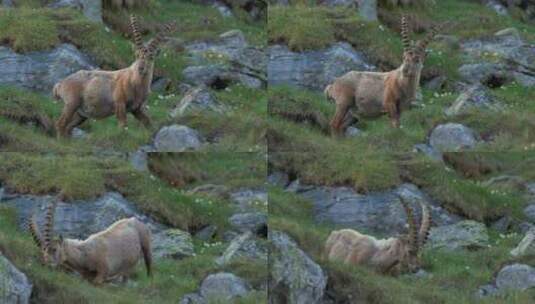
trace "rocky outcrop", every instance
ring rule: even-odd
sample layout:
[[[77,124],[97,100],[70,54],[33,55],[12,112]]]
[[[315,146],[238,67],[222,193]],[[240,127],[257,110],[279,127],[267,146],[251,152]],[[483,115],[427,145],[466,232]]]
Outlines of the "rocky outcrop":
[[[182,73],[185,82],[196,85],[205,85],[217,89],[223,89],[232,84],[239,83],[252,88],[263,88],[266,84],[266,57],[263,49],[252,46],[248,44],[242,32],[238,30],[234,30],[221,34],[217,40],[213,41],[198,42],[185,46],[186,50],[191,56],[191,65],[184,69]]]
[[[186,151],[197,150],[202,147],[204,140],[197,131],[186,126],[174,124],[176,125],[165,126],[158,131],[154,138],[154,147],[157,152],[182,152]]]
[[[108,192],[99,198],[92,200],[69,203],[57,202],[54,225],[54,233],[70,238],[85,239],[91,234],[104,230],[116,221],[123,218],[136,217],[149,226],[152,232],[152,239],[153,253],[155,257],[181,258],[194,255],[192,241],[189,233],[167,227],[140,213],[135,206],[124,198],[120,193]],[[16,208],[21,230],[27,230],[27,222],[31,215],[35,213],[37,222],[41,228],[42,227],[47,206],[57,199],[51,196],[15,195],[9,195],[0,200],[0,206],[7,206]]]
[[[0,77],[0,85],[11,85],[26,89],[34,90],[51,94],[52,87],[56,82],[77,71],[82,69],[91,70],[96,68],[89,58],[83,54],[74,46],[70,44],[61,44],[54,49],[49,51],[45,51],[33,52],[25,54],[18,54],[6,47],[0,46]]]
[[[446,115],[451,116],[457,115],[465,113],[470,110],[486,110],[497,111],[503,109],[503,105],[491,94],[487,88],[480,84],[476,84],[466,88],[458,97],[455,101],[445,112]]]
[[[471,250],[484,248],[489,245],[489,237],[487,231],[487,229],[484,224],[471,220],[464,220],[455,224],[436,227],[433,227],[430,231],[427,246],[431,248],[436,248],[454,251],[460,249],[467,249]]]
[[[436,126],[432,131],[429,140],[430,146],[441,152],[457,152],[474,148],[477,144],[476,133],[471,129],[461,124],[455,123],[447,123]]]
[[[27,304],[29,303],[32,290],[32,286],[25,274],[21,272],[6,258],[0,253],[0,303],[5,304]]]
[[[203,86],[193,88],[187,92],[177,105],[175,109],[173,109],[171,113],[171,117],[177,117],[189,114],[199,114],[206,111],[209,111],[221,114],[227,110],[225,106],[219,103],[210,91],[209,89]]]
[[[304,198],[310,200],[313,204],[313,209],[315,220],[321,223],[333,224],[340,228],[350,228],[367,233],[390,236],[406,232],[407,217],[398,197],[403,197],[411,206],[418,218],[420,213],[419,202],[427,203],[431,208],[434,225],[447,225],[457,222],[459,218],[448,213],[414,185],[410,184],[404,184],[395,189],[387,191],[370,193],[365,195],[356,193],[353,189],[345,187],[321,187],[299,186],[293,189]]]
[[[525,86],[535,86],[535,45],[529,44],[522,40],[517,30],[513,28],[508,28],[498,32],[492,37],[486,39],[472,40],[466,42],[462,44],[462,49],[467,58],[471,62],[459,68],[459,72],[464,81],[471,83],[475,83],[479,82],[491,87],[497,87],[513,80]]]
[[[328,48],[320,50],[307,51],[299,53],[291,51],[285,45],[273,45],[268,47],[268,81],[269,85],[289,85],[318,91],[323,89],[336,78],[351,70],[368,71],[375,70],[375,67],[367,62],[363,55],[355,50],[350,44],[343,42],[339,42]]]
[[[327,283],[327,278],[320,266],[306,255],[289,236],[279,231],[272,230],[269,232],[270,248],[270,258],[269,303],[273,304],[280,303],[310,304],[321,303]]]

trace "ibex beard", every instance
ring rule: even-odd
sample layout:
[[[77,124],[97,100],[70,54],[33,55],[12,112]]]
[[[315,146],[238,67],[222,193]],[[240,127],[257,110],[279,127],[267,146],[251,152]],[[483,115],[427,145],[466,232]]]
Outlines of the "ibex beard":
[[[45,226],[42,235],[39,231],[34,216],[30,220],[29,229],[35,242],[41,251],[41,257],[44,263],[55,268],[62,268],[76,272],[97,285],[120,277],[125,281],[133,271],[139,260],[143,256],[148,276],[151,275],[152,256],[151,245],[151,234],[149,228],[136,218],[121,219],[105,230],[90,236],[84,240],[57,238],[53,237],[53,225],[55,204],[51,204],[47,210]]]
[[[379,117],[388,112],[392,126],[396,128],[400,126],[400,117],[402,109],[407,109],[415,98],[420,81],[420,77],[426,55],[426,47],[436,33],[437,27],[433,28],[424,39],[416,43],[409,42],[406,18],[402,16],[402,39],[404,48],[402,65],[395,70],[388,72],[369,72],[351,71],[338,78],[325,88],[324,92],[327,98],[335,103],[336,110],[330,124],[333,135],[341,135],[351,122],[352,115],[365,118]]]
[[[421,264],[420,259],[420,251],[426,243],[431,223],[431,217],[428,206],[422,203],[422,219],[419,231],[417,230],[412,211],[408,205],[402,199],[402,203],[406,211],[409,225],[409,234],[398,237],[393,237],[386,239],[377,239],[372,236],[366,235],[351,229],[334,230],[329,236],[325,244],[325,257],[331,261],[340,261],[347,264],[366,266],[380,273],[395,275],[405,272],[413,272],[419,268]]]
[[[154,60],[160,44],[164,39],[164,34],[171,32],[176,27],[174,22],[166,24],[163,30],[144,46],[137,24],[136,16],[131,16],[130,22],[135,48],[136,60],[127,68],[115,71],[89,70],[81,70],[69,76],[56,84],[53,89],[53,96],[58,100],[62,100],[64,104],[62,114],[56,122],[57,137],[68,137],[73,129],[89,118],[100,119],[108,117],[115,114],[119,122],[120,127],[125,128],[127,124],[127,112],[132,113],[145,127],[150,128],[151,122],[146,112],[146,104],[153,76]]]

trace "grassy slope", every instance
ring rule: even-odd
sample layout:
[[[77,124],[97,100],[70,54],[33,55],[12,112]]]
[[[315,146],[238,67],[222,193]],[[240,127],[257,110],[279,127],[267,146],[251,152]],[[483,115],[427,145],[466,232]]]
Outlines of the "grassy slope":
[[[215,241],[209,244],[194,239],[196,256],[178,261],[172,260],[161,260],[156,262],[153,280],[147,278],[140,263],[136,277],[125,286],[106,285],[98,288],[79,278],[40,266],[37,257],[38,253],[28,234],[17,230],[13,210],[0,207],[0,250],[24,272],[28,275],[36,289],[34,300],[40,303],[62,303],[78,301],[82,303],[95,303],[106,299],[106,303],[175,303],[186,293],[195,291],[203,278],[210,273],[229,270],[243,277],[258,288],[266,276],[266,266],[250,260],[240,260],[222,268],[215,265],[214,259],[226,249],[227,244],[221,242],[221,234],[226,226],[231,210],[231,203],[225,199],[187,194],[183,189],[206,183],[226,185],[230,189],[238,189],[242,187],[258,187],[263,185],[265,174],[265,163],[259,154],[245,153],[238,156],[234,153],[178,154],[156,155],[150,158],[151,167],[180,168],[172,173],[197,177],[180,187],[174,187],[156,176],[134,172],[126,161],[116,158],[103,159],[93,157],[59,156],[13,153],[1,153],[0,158],[1,168],[0,176],[3,186],[18,192],[38,194],[47,193],[61,193],[69,200],[76,200],[93,198],[109,190],[119,191],[141,209],[164,223],[193,232],[209,224],[215,225],[220,229]],[[265,295],[258,293],[239,303],[265,303]]]
[[[128,66],[133,58],[130,41],[118,32],[107,30],[88,21],[78,12],[68,9],[55,10],[35,8],[36,4],[30,2],[18,8],[9,10],[0,9],[0,25],[2,29],[0,40],[20,52],[34,51],[48,49],[61,42],[70,42],[89,54],[102,69],[116,69]],[[0,149],[4,151],[60,151],[64,152],[81,151],[91,152],[95,149],[111,149],[131,151],[148,142],[156,130],[146,130],[129,114],[129,130],[120,130],[114,117],[96,122],[91,120],[83,124],[82,128],[89,132],[89,136],[82,140],[56,141],[52,135],[26,125],[24,120],[14,119],[12,111],[29,108],[36,113],[44,113],[54,120],[58,118],[63,105],[54,101],[49,97],[4,87],[0,87],[0,98],[8,100],[7,107],[0,114]],[[236,84],[225,91],[216,92],[216,96],[233,110],[229,115],[205,118],[187,116],[174,120],[167,116],[182,96],[176,92],[154,93],[148,98],[149,113],[156,127],[173,123],[188,123],[191,128],[199,128],[201,134],[209,137],[216,130],[224,134],[218,143],[204,149],[212,151],[254,151],[266,149],[263,139],[265,124],[265,110],[267,101],[265,91],[249,89]],[[262,23],[252,23],[232,18],[222,18],[214,8],[188,2],[166,1],[153,1],[150,8],[133,12],[140,16],[143,26],[148,30],[156,28],[157,24],[173,19],[178,22],[178,31],[173,35],[184,42],[214,38],[226,31],[233,29],[241,29],[251,44],[260,46],[265,44],[265,36]],[[189,63],[185,52],[164,48],[155,63],[155,75],[170,78],[175,85],[180,82],[182,69]],[[105,12],[115,28],[128,34],[127,12]],[[154,34],[148,33],[146,40]]]
[[[533,124],[535,112],[531,100],[535,99],[535,89],[512,84],[491,91],[508,106],[505,111],[498,113],[475,111],[459,117],[446,118],[442,111],[457,98],[448,86],[458,79],[456,72],[462,61],[457,51],[435,41],[424,69],[424,79],[439,75],[448,76],[448,83],[443,92],[423,91],[423,106],[402,114],[402,130],[391,129],[386,117],[360,122],[357,126],[365,131],[364,135],[356,138],[334,139],[328,135],[328,123],[335,109],[320,93],[285,87],[269,87],[269,165],[271,171],[284,171],[306,183],[322,185],[349,185],[362,192],[390,189],[402,182],[414,182],[445,208],[470,218],[489,223],[504,215],[520,221],[526,201],[517,189],[506,187],[497,191],[483,185],[481,181],[504,174],[518,175],[527,180],[533,180],[532,165],[535,160],[534,153],[472,153],[449,155],[448,163],[458,169],[447,169],[444,165],[433,162],[422,155],[410,153],[414,144],[425,142],[429,131],[437,124],[448,121],[466,124],[482,134],[490,142],[477,147],[475,151],[524,151],[533,149]],[[280,188],[272,188],[269,193],[270,201],[270,228],[288,232],[311,257],[326,269],[336,294],[351,296],[354,303],[474,303],[472,296],[478,286],[489,283],[503,264],[512,262],[509,252],[523,236],[514,234],[502,238],[494,229],[490,231],[492,247],[481,251],[450,253],[428,250],[424,255],[425,269],[433,274],[431,278],[422,279],[382,277],[357,267],[352,269],[325,261],[322,257],[322,245],[333,227],[313,223],[310,203],[293,194],[283,192]],[[401,42],[396,29],[373,23],[363,23],[354,11],[302,5],[288,7],[271,6],[269,11],[268,38],[271,43],[285,43],[297,51],[322,48],[338,40],[348,41],[382,69],[389,69],[398,65],[401,57]],[[512,19],[497,16],[491,11],[478,4],[465,1],[439,0],[434,8],[398,9],[380,12],[386,24],[396,23],[402,11],[411,13],[421,25],[452,20],[444,32],[465,39],[491,35],[498,30],[512,26],[517,27],[527,41],[535,41],[535,28]],[[535,292],[511,293],[504,298],[486,299],[483,303],[531,303],[535,297]],[[535,260],[531,257],[519,262],[534,264]]]

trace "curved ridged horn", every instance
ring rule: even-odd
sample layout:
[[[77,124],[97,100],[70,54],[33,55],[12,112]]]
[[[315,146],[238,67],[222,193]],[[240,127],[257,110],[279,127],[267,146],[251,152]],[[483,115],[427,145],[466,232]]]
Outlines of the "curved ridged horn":
[[[436,34],[441,26],[435,26],[431,28],[431,29],[422,40],[418,41],[417,46],[417,51],[421,53],[424,53],[428,44],[429,44]]]
[[[136,50],[144,50],[144,48],[142,38],[138,28],[138,25],[136,16],[132,14],[131,16],[130,14],[130,25],[132,33],[133,39],[134,45],[135,43]]]
[[[54,202],[48,206],[46,211],[45,218],[45,223],[43,233],[43,240],[44,250],[48,250],[51,241],[53,237],[53,236],[54,215],[56,206],[56,202]]]
[[[405,211],[407,216],[407,220],[409,227],[409,251],[412,255],[416,255],[418,251],[418,240],[417,229],[415,220],[413,212],[405,200],[402,196],[399,196],[400,201]]]
[[[419,238],[419,248],[423,248],[428,238],[430,227],[431,227],[432,219],[429,207],[427,204],[420,202],[420,203],[422,210],[422,216],[421,223],[419,231],[418,240]]]
[[[32,216],[29,221],[28,228],[33,240],[40,249],[43,250],[43,247],[44,243],[39,232],[35,218],[35,216]]]
[[[403,51],[406,52],[410,50],[410,41],[408,35],[408,28],[407,23],[406,16],[402,16],[401,21],[401,32],[403,47]]]
[[[157,34],[148,44],[146,48],[148,55],[150,58],[154,58],[155,54],[156,51],[158,47],[164,39],[164,35],[165,35],[175,30],[176,26],[176,22],[172,21],[164,25],[164,28],[160,31]]]

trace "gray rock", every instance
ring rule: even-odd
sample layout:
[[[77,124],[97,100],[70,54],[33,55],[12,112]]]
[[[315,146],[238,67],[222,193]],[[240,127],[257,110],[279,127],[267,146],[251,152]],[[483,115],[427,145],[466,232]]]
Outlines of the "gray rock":
[[[191,293],[183,296],[180,301],[179,304],[206,304],[206,302],[202,296],[196,293]]]
[[[208,225],[210,226],[207,226],[195,233],[195,238],[205,241],[207,241],[212,240],[215,236],[217,232],[217,227],[213,225]]]
[[[250,292],[250,288],[244,280],[231,273],[225,273],[221,273],[211,274],[203,280],[200,289],[200,295],[208,301],[217,299],[219,300],[228,301],[245,296]]]
[[[169,90],[171,86],[172,82],[169,78],[161,77],[151,83],[151,91],[156,92],[164,92]]]
[[[213,2],[212,7],[213,7],[218,10],[219,13],[224,17],[233,17],[233,14],[231,9],[221,1],[217,1],[217,0]]]
[[[117,192],[108,192],[99,198],[92,200],[69,203],[57,202],[54,220],[54,233],[62,235],[69,238],[84,239],[90,235],[104,230],[116,221],[124,218],[135,217],[148,225],[152,233],[153,254],[157,257],[180,257],[193,254],[191,242],[191,238],[187,232],[182,232],[176,229],[171,229],[155,221],[138,211],[136,207]],[[17,211],[19,225],[21,230],[26,230],[28,220],[34,213],[38,224],[41,228],[45,221],[46,207],[57,199],[51,196],[13,195],[8,197],[4,197],[0,204],[5,206],[14,207]]]
[[[218,198],[228,198],[229,187],[228,189],[228,187],[224,185],[205,184],[196,187],[188,191],[188,193],[193,194],[207,195],[210,196]]]
[[[503,16],[508,16],[508,11],[506,7],[502,5],[499,1],[495,0],[487,0],[485,5],[495,11],[498,15]]]
[[[320,266],[307,256],[290,237],[280,231],[270,230],[269,235],[269,240],[271,241],[270,260],[270,278],[269,285],[270,303],[284,303],[307,304],[321,303],[327,283],[327,278]]]
[[[255,88],[261,88],[265,86],[266,74],[266,58],[265,51],[261,48],[249,46],[242,32],[238,30],[232,30],[222,34],[214,41],[209,41],[197,42],[190,44],[185,47],[187,51],[191,56],[193,65],[187,68],[183,71],[184,81],[197,85],[203,84],[217,89],[221,89],[233,83],[240,83],[248,87]],[[206,60],[206,57],[218,60],[220,63],[215,64]]]
[[[528,265],[522,264],[512,264],[504,267],[498,274],[496,280],[496,285],[499,290],[524,290],[535,287],[535,268]]]
[[[354,2],[356,1],[348,0],[320,0],[319,3],[320,4],[325,6],[334,7],[338,7],[336,6],[343,7],[354,7],[356,3]],[[276,4],[280,5],[279,3]]]
[[[356,193],[353,189],[345,187],[317,187],[299,192],[302,197],[309,200],[313,203],[313,209],[315,220],[319,222],[327,222],[341,228],[350,228],[367,233],[389,236],[406,232],[407,217],[398,197],[403,197],[411,206],[415,213],[418,221],[420,212],[419,202],[424,202],[430,206],[434,224],[439,225],[447,225],[459,221],[458,217],[451,215],[434,202],[414,185],[410,184],[404,184],[395,189],[387,191],[371,193],[364,195]]]
[[[478,249],[486,247],[489,245],[489,237],[487,231],[487,229],[484,224],[471,220],[464,220],[455,224],[437,227],[433,227],[430,231],[429,238],[427,246],[431,248],[438,248],[453,251],[460,249]]]
[[[512,81],[513,77],[512,73],[508,71],[508,67],[505,65],[500,63],[482,62],[477,63],[463,64],[458,70],[460,76],[462,80],[468,83],[475,84],[480,83],[489,86],[498,86],[492,83],[500,84],[498,83],[504,84],[508,83]]]
[[[460,39],[456,36],[452,35],[438,34],[435,37],[435,41],[442,43],[452,50],[456,50],[460,48]]]
[[[191,236],[189,233],[178,229],[165,229],[153,235],[153,256],[156,258],[167,258],[180,259],[185,257],[194,256],[194,249]]]
[[[518,191],[522,192],[526,190],[526,183],[524,179],[519,176],[505,175],[501,175],[499,176],[493,177],[486,181],[482,182],[483,186],[499,190],[509,190]]]
[[[188,114],[198,114],[205,111],[210,111],[221,114],[227,110],[225,106],[219,103],[210,91],[206,87],[203,86],[190,89],[180,101],[176,108],[172,110],[171,117],[177,117],[182,116]]]
[[[377,15],[377,0],[357,0],[358,6],[359,16],[361,16],[364,20],[369,21],[376,21],[378,20]]]
[[[447,77],[445,76],[436,76],[426,83],[425,82],[424,86],[427,90],[436,91],[440,91],[444,86],[447,80]]]
[[[463,125],[456,123],[447,123],[439,125],[432,130],[429,141],[430,145],[435,149],[442,152],[456,152],[469,149],[474,148],[477,143],[475,131]]]
[[[263,189],[241,189],[230,194],[231,201],[235,203],[239,211],[245,212],[257,210],[256,206],[261,205],[267,206],[268,199],[267,192]]]
[[[345,134],[345,136],[348,137],[356,137],[361,136],[363,135],[363,131],[355,127],[351,126],[350,126],[346,129]]]
[[[267,259],[268,251],[267,247],[264,242],[262,242],[255,238],[251,232],[247,232],[237,236],[231,241],[229,245],[225,251],[221,256],[216,259],[216,263],[221,266],[226,264],[237,259],[247,258],[257,260],[261,260],[267,264]]]
[[[283,188],[287,186],[289,182],[289,175],[283,172],[277,171],[268,175],[267,180],[268,184],[275,186],[283,187]]]
[[[481,298],[484,297],[497,295],[499,291],[498,290],[496,286],[492,284],[488,284],[486,285],[480,286],[477,293],[477,297]]]
[[[498,111],[503,109],[503,105],[491,94],[487,88],[480,84],[476,84],[469,87],[461,93],[455,101],[444,113],[448,116],[452,116],[461,114],[466,112],[471,109],[484,110]]]
[[[528,205],[523,211],[527,219],[533,223],[535,223],[535,203],[531,203],[533,204]]]
[[[154,147],[159,152],[182,152],[190,150],[198,150],[201,148],[204,141],[200,134],[197,131],[186,126],[174,124],[176,125],[166,126],[159,130],[155,136],[154,141]]]
[[[102,23],[102,0],[57,0],[47,6],[53,8],[59,8],[68,7],[76,9],[81,10],[86,17],[91,20],[97,22]]]
[[[512,256],[517,257],[521,257],[531,255],[535,256],[535,229],[532,229],[528,231],[524,237],[517,246],[510,252]]]
[[[376,68],[367,62],[362,54],[354,50],[350,44],[343,42],[339,42],[328,48],[320,50],[307,51],[299,53],[290,51],[285,45],[273,45],[268,48],[268,85],[289,85],[319,91],[323,91],[326,85],[332,82],[337,77],[339,77],[351,70],[372,71]]]
[[[131,164],[135,170],[143,172],[147,172],[148,170],[148,153],[152,152],[156,152],[156,149],[151,145],[144,145],[146,146],[141,146],[138,150],[129,154],[129,160]]]
[[[249,231],[256,233],[267,226],[267,214],[260,212],[250,212],[246,213],[240,213],[232,215],[229,219],[230,225],[236,230],[243,233]]]
[[[14,52],[9,48],[0,46],[0,69],[2,72],[0,75],[0,85],[13,85],[21,88],[50,93],[55,83],[76,71],[84,69],[89,70],[97,68],[84,54],[80,53],[76,47],[70,44],[62,44],[52,50],[48,51],[31,52],[26,54],[18,54]]]
[[[83,139],[87,137],[87,132],[77,127],[76,127],[72,129],[71,133],[71,137],[74,139]]]
[[[3,6],[8,8],[13,7],[14,3],[13,5],[13,0],[2,0],[2,6]]]
[[[27,278],[25,274],[21,272],[6,258],[0,253],[0,303],[7,304],[25,304],[29,303],[32,290],[32,285]]]
[[[491,228],[501,233],[507,233],[513,226],[513,220],[508,216],[504,216],[499,219],[495,221],[491,224]]]

